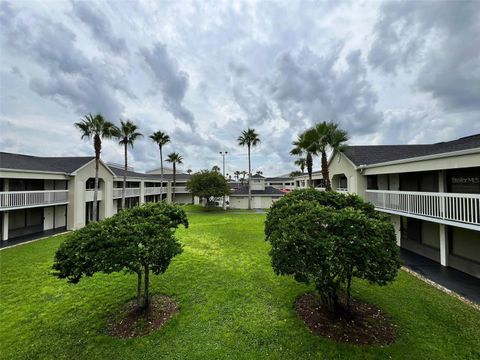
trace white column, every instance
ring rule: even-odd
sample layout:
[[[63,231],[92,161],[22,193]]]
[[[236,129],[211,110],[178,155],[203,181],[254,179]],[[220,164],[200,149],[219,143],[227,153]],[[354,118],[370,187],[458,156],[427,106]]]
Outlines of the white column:
[[[440,262],[442,266],[448,266],[449,242],[447,228],[447,226],[443,224],[439,224],[439,228],[440,258]],[[446,177],[445,171],[439,169],[438,174],[438,190],[440,193],[447,192],[446,180],[445,175]]]
[[[443,224],[439,224],[440,236],[440,261],[441,265],[446,266],[448,266],[449,240],[448,242],[447,226]]]
[[[7,211],[3,211],[2,214],[3,218],[2,227],[2,240],[4,241],[8,240],[9,221],[9,212]]]
[[[4,241],[8,240],[9,220],[9,212],[7,211],[6,211],[2,212],[3,221],[2,224],[3,224],[2,231],[2,240]],[[9,179],[4,179],[4,189],[3,187],[2,191],[8,191],[9,189]]]
[[[140,205],[145,203],[145,183],[146,182],[142,181],[140,183],[140,198],[139,203]]]

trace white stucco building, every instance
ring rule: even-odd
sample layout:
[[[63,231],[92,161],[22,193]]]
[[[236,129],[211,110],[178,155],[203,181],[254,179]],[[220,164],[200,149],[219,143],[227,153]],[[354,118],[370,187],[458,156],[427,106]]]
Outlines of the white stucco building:
[[[5,245],[7,241],[33,236],[81,228],[92,219],[95,167],[95,157],[41,157],[0,152],[0,206],[1,240]],[[99,220],[108,217],[116,213],[121,205],[124,170],[117,165],[108,166],[101,161],[99,170],[98,213]],[[160,202],[161,184],[160,175],[139,173],[129,170],[127,174],[126,207],[147,202]],[[173,174],[164,174],[162,199],[179,203],[193,203],[192,196],[185,187],[189,174],[176,174],[176,186],[173,186]]]
[[[272,203],[282,197],[286,193],[279,189],[286,189],[286,183],[293,184],[293,180],[285,178],[265,178],[262,176],[257,174],[252,176],[250,180],[251,192],[251,209],[265,209],[270,207]],[[229,205],[231,209],[248,209],[248,186],[241,186],[236,189],[233,192],[229,197]],[[268,185],[273,183],[277,186]]]
[[[445,266],[449,266],[480,278],[480,134],[446,142],[422,145],[391,145],[349,146],[344,153],[335,155],[329,162],[329,176],[334,190],[355,193],[374,204],[377,210],[389,214],[395,227],[398,246],[438,262]],[[319,189],[323,186],[321,171],[313,173],[313,185]],[[307,187],[308,176],[295,177],[296,188]]]

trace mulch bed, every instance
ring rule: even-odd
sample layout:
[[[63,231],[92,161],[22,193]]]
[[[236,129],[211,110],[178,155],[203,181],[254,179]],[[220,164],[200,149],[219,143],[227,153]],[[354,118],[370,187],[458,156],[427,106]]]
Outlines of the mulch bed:
[[[362,345],[387,345],[393,343],[396,338],[396,325],[377,307],[373,305],[365,303],[355,299],[351,299],[351,307],[349,312],[345,311],[340,314],[338,318],[334,319],[330,313],[321,305],[319,299],[315,295],[308,293],[297,299],[295,303],[295,308],[299,316],[305,323],[312,333],[326,337],[338,342],[350,343]]]
[[[109,320],[108,324],[109,332],[112,336],[123,339],[127,338],[140,337],[146,335],[152,331],[159,329],[172,317],[179,311],[179,306],[173,299],[165,295],[156,295],[151,298],[150,306],[148,311],[143,311],[138,308],[136,300],[133,300],[126,304],[119,315]]]

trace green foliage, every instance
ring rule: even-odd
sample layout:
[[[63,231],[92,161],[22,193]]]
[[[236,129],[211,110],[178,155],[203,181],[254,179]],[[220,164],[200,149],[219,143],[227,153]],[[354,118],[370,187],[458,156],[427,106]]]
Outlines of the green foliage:
[[[230,187],[226,179],[219,173],[215,171],[202,170],[203,171],[193,174],[187,182],[186,187],[192,194],[201,198],[205,198],[207,200],[207,204],[211,204],[214,199],[221,196],[230,194]]]
[[[81,229],[74,231],[68,239],[62,243],[57,251],[53,266],[55,276],[66,279],[72,283],[77,283],[83,276],[91,276],[97,272],[108,273],[121,271],[138,273],[140,281],[142,275],[145,275],[145,291],[148,297],[148,276],[150,271],[154,274],[161,274],[167,269],[172,258],[182,252],[181,245],[174,236],[175,229],[180,225],[188,226],[187,216],[183,209],[174,205],[163,203],[149,203],[125,210],[100,222],[93,222]],[[148,305],[148,299],[145,300]]]
[[[386,217],[374,211],[373,206],[362,201],[358,196],[341,194],[330,192],[321,192],[311,189],[294,191],[275,203],[268,214],[265,229],[266,238],[273,245],[270,253],[274,270],[277,274],[293,275],[297,281],[315,284],[324,304],[333,312],[337,313],[339,309],[338,290],[345,286],[349,297],[352,276],[380,285],[384,285],[394,280],[400,263],[393,225]]]

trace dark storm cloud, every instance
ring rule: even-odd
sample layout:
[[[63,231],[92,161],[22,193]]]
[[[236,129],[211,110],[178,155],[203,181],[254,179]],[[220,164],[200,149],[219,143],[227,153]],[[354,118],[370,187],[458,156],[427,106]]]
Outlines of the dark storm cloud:
[[[119,54],[127,51],[126,43],[124,39],[116,36],[109,20],[105,15],[93,2],[88,1],[73,1],[72,3],[74,15],[87,25],[95,39],[105,45],[114,53]]]
[[[418,73],[415,84],[419,90],[429,93],[441,102],[447,112],[480,110],[480,5],[478,1],[459,1],[411,2],[387,2],[382,5],[379,19],[375,26],[375,38],[368,57],[370,65],[387,73],[395,74],[400,68],[410,72],[418,66]]]
[[[164,44],[158,42],[151,48],[141,48],[140,53],[146,63],[154,76],[155,83],[159,85],[166,110],[170,112],[175,118],[180,120],[189,125],[193,129],[195,126],[194,115],[182,104],[189,84],[189,78],[188,73],[179,69],[177,61],[169,55]]]
[[[284,119],[294,125],[299,123],[304,125],[307,120],[311,122],[326,121],[335,121],[348,128],[353,133],[365,133],[373,131],[381,120],[381,115],[376,111],[377,95],[367,78],[367,73],[365,65],[362,60],[360,51],[351,51],[344,59],[340,57],[341,47],[336,47],[326,55],[321,56],[309,48],[305,47],[297,51],[284,52],[278,59],[273,74],[268,80],[270,93],[282,112]]]

